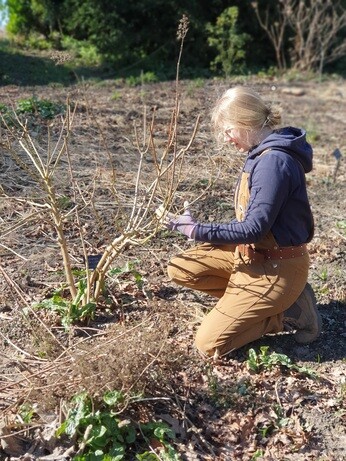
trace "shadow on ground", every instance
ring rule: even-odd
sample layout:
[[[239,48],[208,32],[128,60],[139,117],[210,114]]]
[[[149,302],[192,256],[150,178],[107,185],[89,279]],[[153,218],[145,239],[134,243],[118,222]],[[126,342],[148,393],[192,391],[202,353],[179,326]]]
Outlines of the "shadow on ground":
[[[346,351],[346,335],[345,331],[346,319],[346,304],[339,301],[332,300],[327,304],[323,304],[317,305],[321,314],[323,323],[321,335],[317,341],[307,345],[297,344],[292,333],[285,333],[277,335],[269,335],[251,343],[235,352],[237,358],[243,359],[247,356],[249,348],[253,348],[258,351],[261,346],[269,346],[270,350],[288,355],[294,362],[299,361],[321,363],[331,361],[336,361],[345,359]]]
[[[3,47],[0,40],[0,86],[12,85],[23,86],[36,86],[56,84],[67,85],[73,84],[79,79],[83,78],[87,79],[94,78],[110,78],[109,71],[100,67],[78,67],[74,68],[68,64],[62,64],[56,65],[55,61],[48,55],[44,57],[26,53],[14,52]]]

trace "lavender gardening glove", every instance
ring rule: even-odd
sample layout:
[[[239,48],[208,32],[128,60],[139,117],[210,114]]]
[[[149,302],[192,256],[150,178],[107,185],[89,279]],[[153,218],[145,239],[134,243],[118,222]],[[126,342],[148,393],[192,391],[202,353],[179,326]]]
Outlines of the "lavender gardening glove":
[[[188,206],[188,202],[184,202],[184,213],[178,216],[172,213],[167,213],[164,218],[164,223],[166,227],[171,230],[176,230],[185,235],[190,239],[193,239],[194,235],[194,230],[196,226],[196,222],[191,215]]]

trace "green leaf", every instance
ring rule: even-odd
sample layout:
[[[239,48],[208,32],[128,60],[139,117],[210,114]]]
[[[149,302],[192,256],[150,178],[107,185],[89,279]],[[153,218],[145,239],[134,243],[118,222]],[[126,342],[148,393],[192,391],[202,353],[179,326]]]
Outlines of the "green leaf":
[[[53,310],[53,311],[57,311],[62,312],[66,310],[68,305],[69,304],[58,295],[54,295],[52,298],[46,299],[43,300],[38,303],[35,303],[34,306],[40,308],[40,307]]]
[[[112,276],[118,275],[124,273],[124,270],[120,268],[111,268],[113,269],[109,270],[109,275]]]
[[[141,454],[137,454],[136,456],[136,459],[140,461],[158,461],[159,459],[154,453],[147,451]]]
[[[255,372],[257,372],[259,368],[258,362],[257,359],[257,354],[255,350],[251,348],[248,352],[248,357],[247,364],[250,369]]]
[[[111,391],[107,392],[103,395],[103,400],[107,405],[112,406],[116,405],[124,401],[124,396],[122,392],[114,390],[115,391]]]
[[[86,280],[80,279],[77,286],[78,289],[77,294],[73,302],[74,305],[79,305],[80,301],[84,295],[86,290],[87,286]]]
[[[269,370],[273,367],[277,365],[285,366],[286,368],[295,370],[301,373],[303,373],[315,378],[316,376],[315,372],[304,367],[301,367],[293,363],[291,359],[285,354],[275,353],[277,352],[268,353],[269,349],[269,346],[260,346],[260,352],[258,355],[254,349],[250,349],[248,352],[248,357],[247,364],[250,369],[258,373],[262,369],[267,369]]]
[[[162,460],[167,461],[181,461],[181,457],[180,456],[171,444],[165,444],[166,451],[160,454]]]
[[[289,368],[290,366],[291,368],[292,362],[291,360],[287,355],[283,354],[273,353],[270,357],[272,363],[275,364],[280,364],[285,366]]]
[[[71,317],[67,314],[66,314],[61,317],[61,323],[62,325],[65,329],[65,331],[68,331],[72,323]]]
[[[102,448],[105,448],[112,434],[108,432],[106,427],[102,425],[97,425],[92,428],[89,439],[85,443],[95,450]]]
[[[268,355],[269,346],[261,346],[260,349],[260,358],[262,359]]]
[[[120,461],[124,459],[124,455],[121,455],[113,456],[109,454],[106,454],[102,459],[102,461]]]
[[[125,448],[123,444],[119,444],[121,443],[114,441],[112,446],[108,454],[111,456],[111,460],[114,461],[120,461],[123,459],[124,459],[125,452]]]
[[[172,439],[176,438],[175,437],[175,435],[173,431],[168,426],[163,423],[159,423],[160,425],[154,429],[154,434],[161,442],[164,441],[165,437],[166,436],[167,436]]]
[[[95,311],[96,305],[95,303],[90,302],[86,304],[81,306],[72,306],[74,307],[73,311],[74,315],[72,317],[73,320],[79,320],[83,319],[87,317],[92,317]]]
[[[57,430],[57,434],[61,435],[63,433],[71,437],[75,434],[80,425],[87,425],[87,418],[91,413],[91,405],[90,400],[86,392],[81,393],[76,395],[71,401],[76,405],[69,412],[66,420]]]
[[[138,272],[137,271],[133,271],[133,276],[134,274],[135,281],[138,287],[141,288],[143,284],[143,279],[142,275]]]
[[[58,439],[61,435],[62,435],[66,433],[66,431],[67,421],[65,420],[59,427],[56,431],[55,434]]]
[[[19,413],[25,423],[30,423],[35,412],[31,404],[29,403],[25,403],[21,405],[19,409]]]
[[[100,423],[104,425],[113,436],[116,437],[118,433],[120,433],[119,425],[118,427],[119,422],[114,416],[107,412],[101,412],[100,417]]]
[[[127,443],[127,444],[131,444],[135,442],[137,436],[135,428],[131,425],[132,426],[126,426],[126,429],[127,433],[125,439]]]

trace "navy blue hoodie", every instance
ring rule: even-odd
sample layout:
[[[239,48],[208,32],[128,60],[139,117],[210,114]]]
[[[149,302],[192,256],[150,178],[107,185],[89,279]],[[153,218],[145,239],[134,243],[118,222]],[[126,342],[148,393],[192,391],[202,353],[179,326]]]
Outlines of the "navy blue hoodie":
[[[294,246],[308,242],[312,236],[313,230],[313,220],[306,189],[305,174],[312,170],[312,148],[306,140],[306,131],[291,126],[274,131],[259,144],[251,149],[248,154],[243,171],[249,173],[249,185],[250,194],[249,203],[242,221],[233,220],[229,223],[196,224],[194,235],[194,240],[219,244],[258,243],[270,230],[273,234],[275,239],[279,246]],[[264,155],[260,156],[263,151],[270,148]]]

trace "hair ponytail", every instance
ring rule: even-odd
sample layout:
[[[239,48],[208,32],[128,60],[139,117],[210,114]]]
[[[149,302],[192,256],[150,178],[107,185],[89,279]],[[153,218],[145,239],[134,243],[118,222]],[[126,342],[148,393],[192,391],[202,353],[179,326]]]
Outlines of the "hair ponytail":
[[[270,106],[268,109],[268,114],[266,118],[263,126],[267,126],[271,128],[275,128],[277,126],[281,123],[281,112],[279,108],[277,107]]]

